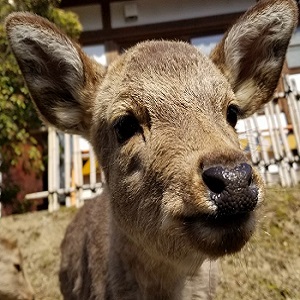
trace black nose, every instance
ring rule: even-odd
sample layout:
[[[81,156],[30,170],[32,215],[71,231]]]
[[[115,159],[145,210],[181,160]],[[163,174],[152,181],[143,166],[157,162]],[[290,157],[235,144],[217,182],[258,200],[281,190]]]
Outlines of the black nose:
[[[202,174],[202,177],[204,182],[210,191],[210,196],[211,200],[216,206],[218,215],[229,215],[249,212],[255,209],[258,199],[258,188],[252,181],[252,168],[248,163],[243,163],[231,169],[220,166],[216,166],[205,170]]]

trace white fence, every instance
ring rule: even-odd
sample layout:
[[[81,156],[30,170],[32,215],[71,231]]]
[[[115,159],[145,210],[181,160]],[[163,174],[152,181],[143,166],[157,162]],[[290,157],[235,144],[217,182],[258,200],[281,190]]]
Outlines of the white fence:
[[[299,94],[295,85],[285,76],[285,93],[277,94],[275,99],[266,106],[263,114],[257,114],[247,119],[240,122],[237,129],[241,142],[241,146],[248,154],[254,165],[258,167],[267,185],[279,184],[285,187],[292,186],[300,183],[300,166],[299,162],[300,146],[300,107]],[[64,203],[67,206],[76,205],[77,207],[81,206],[84,200],[102,192],[102,181],[104,178],[97,164],[93,150],[89,147],[83,151],[80,146],[80,137],[75,135],[62,134],[55,131],[51,126],[48,130],[48,191],[44,191],[26,195],[26,199],[31,200],[48,197],[48,208],[50,212],[59,209],[60,203]],[[279,102],[287,104],[288,110],[284,112]],[[293,89],[289,88],[293,85]]]
[[[244,121],[244,126],[245,130],[239,132],[242,147],[248,152],[253,164],[258,167],[267,185],[279,184],[284,187],[294,186],[300,183],[300,169],[299,158],[300,148],[299,133],[297,129],[300,123],[299,114],[300,110],[299,101],[291,94],[288,101],[292,101],[298,108],[290,112],[293,120],[293,125],[287,123],[284,115],[280,110],[278,102],[278,98],[266,105],[263,116],[256,114]],[[262,124],[266,124],[267,128],[262,128]]]
[[[48,127],[48,191],[39,192],[25,195],[26,200],[33,200],[48,197],[48,210],[53,211],[59,209],[60,203],[64,202],[66,206],[70,206],[74,205],[78,207],[82,205],[84,200],[91,198],[96,195],[101,193],[102,187],[103,175],[97,165],[95,155],[91,147],[84,150],[80,147],[80,141],[82,138],[76,135],[63,134],[56,131],[53,127]]]

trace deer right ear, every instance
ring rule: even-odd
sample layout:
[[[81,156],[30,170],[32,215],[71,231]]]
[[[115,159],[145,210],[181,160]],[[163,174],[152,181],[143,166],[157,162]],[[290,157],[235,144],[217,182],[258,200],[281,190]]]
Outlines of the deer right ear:
[[[83,135],[86,135],[90,126],[92,106],[92,99],[95,99],[94,93],[104,77],[105,69],[84,54],[78,45],[72,41],[52,24],[45,19],[35,15],[27,13],[12,13],[6,20],[6,27],[7,33],[12,50],[18,62],[24,77],[30,93],[42,118],[47,122],[62,130]]]
[[[221,71],[230,83],[236,96],[237,102],[236,104],[240,107],[241,117],[246,117],[262,107],[261,106],[272,98],[275,89],[278,83],[284,61],[287,48],[292,34],[296,26],[298,19],[298,8],[295,0],[262,0],[257,4],[236,22],[233,26],[224,36],[222,40],[211,53],[210,57],[215,64]]]

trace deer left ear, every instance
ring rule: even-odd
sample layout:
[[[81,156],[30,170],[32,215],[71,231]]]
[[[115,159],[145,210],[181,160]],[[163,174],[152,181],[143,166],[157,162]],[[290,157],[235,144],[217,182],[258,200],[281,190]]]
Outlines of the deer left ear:
[[[223,39],[215,48],[209,56],[225,76],[231,85],[237,100],[236,104],[240,107],[241,117],[247,117],[259,109],[264,104],[270,100],[278,83],[284,61],[287,48],[292,34],[296,26],[298,18],[298,9],[295,0],[268,0],[261,1],[239,19],[235,25],[225,34]]]

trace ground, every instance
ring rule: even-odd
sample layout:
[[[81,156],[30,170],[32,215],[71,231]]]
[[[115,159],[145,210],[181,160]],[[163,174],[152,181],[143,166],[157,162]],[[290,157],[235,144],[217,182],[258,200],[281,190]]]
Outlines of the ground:
[[[300,300],[300,188],[285,189],[277,187],[267,190],[267,196],[264,207],[264,211],[255,235],[239,254],[220,259],[220,271],[221,280],[215,300],[278,300],[283,299]],[[39,212],[7,217],[0,219],[0,232],[5,231],[18,239],[24,256],[27,273],[36,293],[36,300],[57,300],[62,299],[59,290],[57,271],[59,267],[60,252],[59,247],[66,227],[77,210],[65,208],[56,213]]]

